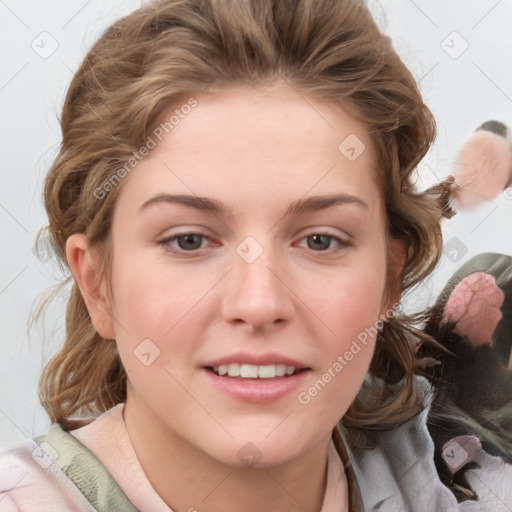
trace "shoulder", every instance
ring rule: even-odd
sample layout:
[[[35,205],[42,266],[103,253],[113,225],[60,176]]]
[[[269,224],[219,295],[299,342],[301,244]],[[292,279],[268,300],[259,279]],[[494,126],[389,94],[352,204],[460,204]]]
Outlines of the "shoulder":
[[[29,439],[23,442],[0,451],[0,512],[47,512],[56,510],[93,512],[94,509],[81,492],[59,467],[55,464],[50,455],[44,449],[51,451],[51,447],[37,444],[34,439]]]
[[[52,511],[81,512],[112,511],[135,512],[136,510],[107,469],[91,451],[72,435],[61,428],[60,424],[53,424],[46,433],[0,452],[0,512],[12,512],[16,511],[31,512],[47,512]]]
[[[425,377],[415,376],[415,387],[425,406],[424,410],[399,426],[376,434],[376,441],[373,448],[354,452],[351,461],[365,504],[366,510],[379,510],[379,512],[389,512],[403,509],[418,512],[427,512],[457,510],[455,497],[439,480],[433,461],[434,445],[426,427],[426,417],[432,393],[431,385]]]
[[[441,482],[434,463],[434,443],[427,427],[427,419],[434,388],[425,377],[415,375],[415,383],[418,394],[423,398],[425,409],[406,422],[393,429],[379,433],[377,445],[371,449],[362,451],[353,456],[353,464],[357,479],[368,510],[378,510],[382,512],[410,509],[415,512],[460,511],[472,511],[493,510],[493,512],[509,512],[506,504],[512,503],[512,466],[482,450],[478,455],[478,468],[467,471],[468,479],[479,496],[479,501],[466,501],[459,504],[452,492]]]

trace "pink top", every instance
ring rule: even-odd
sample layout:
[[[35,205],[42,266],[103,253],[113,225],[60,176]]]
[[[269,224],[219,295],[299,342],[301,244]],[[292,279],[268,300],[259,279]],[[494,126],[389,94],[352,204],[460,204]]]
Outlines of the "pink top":
[[[124,402],[103,413],[84,427],[67,432],[91,451],[111,475],[135,508],[142,512],[173,512],[152,487],[139,462],[128,434],[123,418]],[[12,450],[12,467],[7,454],[2,463],[8,466],[4,472],[0,466],[0,512],[48,512],[53,511],[94,512],[94,508],[76,488],[68,478],[52,467],[40,467],[34,460],[34,453],[28,445],[23,449]],[[326,491],[321,512],[330,512],[348,510],[348,490],[343,465],[331,441],[328,451],[327,480]]]
[[[97,512],[91,502],[99,504],[104,512],[136,512],[172,512],[152,487],[138,460],[126,429],[123,416],[124,404],[122,403],[105,412],[85,426],[70,432],[64,431],[55,423],[45,435],[0,452],[0,512]],[[465,472],[467,481],[478,497],[477,501],[469,500],[458,503],[454,495],[440,480],[434,462],[434,443],[427,429],[426,420],[429,409],[430,385],[424,377],[417,376],[418,391],[425,394],[427,406],[422,412],[396,428],[378,434],[375,447],[356,454],[351,451],[340,429],[350,463],[345,470],[332,441],[328,447],[327,483],[321,512],[347,511],[347,477],[357,487],[364,503],[361,507],[355,499],[350,512],[361,511],[395,512],[409,510],[416,512],[512,512],[512,465],[484,451],[475,437],[474,443],[468,443],[468,436],[460,436],[452,439],[452,457],[457,455],[456,448],[464,447],[475,464]]]

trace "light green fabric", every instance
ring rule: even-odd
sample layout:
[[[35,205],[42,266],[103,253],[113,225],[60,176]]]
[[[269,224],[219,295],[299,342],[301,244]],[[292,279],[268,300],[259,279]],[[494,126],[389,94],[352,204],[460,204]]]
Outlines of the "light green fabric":
[[[45,434],[34,438],[35,442],[40,446],[42,451],[41,456],[48,458],[48,463],[54,463],[64,471],[95,509],[99,512],[138,512],[123,492],[111,475],[94,454],[70,434],[63,430],[59,424],[53,424]]]

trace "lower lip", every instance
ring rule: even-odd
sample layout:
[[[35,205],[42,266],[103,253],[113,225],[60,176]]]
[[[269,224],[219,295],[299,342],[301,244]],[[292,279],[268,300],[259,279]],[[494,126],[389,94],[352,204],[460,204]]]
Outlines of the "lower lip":
[[[270,379],[243,379],[226,377],[222,377],[203,367],[202,370],[213,385],[227,394],[235,398],[249,402],[260,403],[267,403],[276,401],[288,395],[299,388],[303,384],[309,373],[309,370],[304,370],[295,375]]]

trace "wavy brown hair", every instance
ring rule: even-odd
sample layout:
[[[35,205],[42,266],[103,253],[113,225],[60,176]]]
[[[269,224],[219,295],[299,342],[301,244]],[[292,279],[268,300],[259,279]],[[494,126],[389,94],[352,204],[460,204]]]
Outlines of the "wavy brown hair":
[[[408,247],[404,267],[395,285],[405,292],[426,277],[436,266],[442,250],[440,219],[445,212],[438,201],[442,191],[416,191],[412,174],[435,138],[435,122],[412,75],[392,47],[392,40],[380,31],[363,1],[350,0],[159,0],[146,5],[111,25],[89,51],[70,84],[61,114],[62,143],[46,178],[43,197],[50,224],[45,229],[61,264],[68,268],[64,246],[69,235],[84,232],[92,245],[103,253],[101,273],[109,284],[111,221],[122,180],[99,200],[93,192],[108,182],[145,142],[162,111],[208,89],[247,83],[253,87],[284,80],[302,94],[342,106],[366,126],[377,156],[378,180],[385,206],[388,237],[403,239]],[[126,376],[114,342],[103,338],[96,332],[76,283],[70,275],[64,282],[73,285],[67,302],[65,339],[61,349],[49,360],[39,382],[39,397],[53,424],[59,422],[65,430],[82,426],[85,413],[99,414],[126,399]],[[370,378],[341,421],[356,442],[361,432],[393,428],[423,409],[414,389],[414,356],[406,331],[425,337],[414,328],[410,318],[396,314],[380,331],[369,373]],[[392,287],[390,258],[388,254],[388,288]],[[334,438],[339,449],[339,436],[335,428]]]

